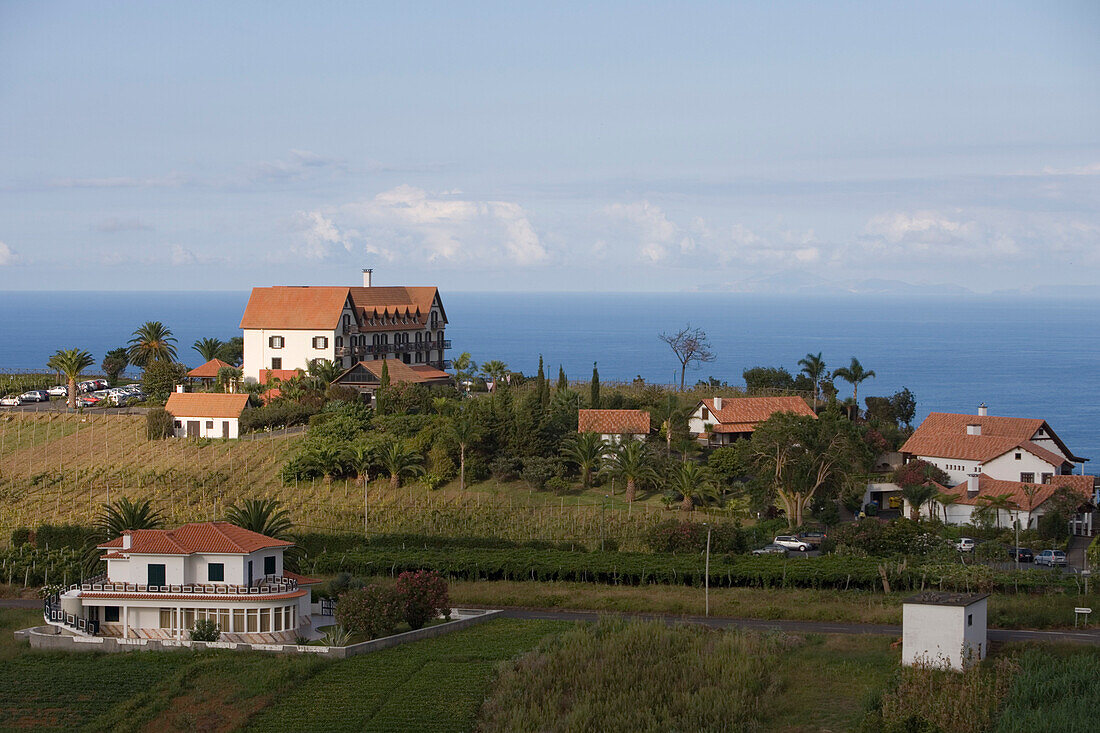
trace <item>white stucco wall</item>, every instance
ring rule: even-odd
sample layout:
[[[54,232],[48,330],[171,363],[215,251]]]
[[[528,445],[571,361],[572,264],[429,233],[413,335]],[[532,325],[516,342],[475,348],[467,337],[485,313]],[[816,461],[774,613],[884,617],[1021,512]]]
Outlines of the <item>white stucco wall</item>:
[[[911,603],[903,603],[903,635],[902,664],[909,665],[924,663],[935,665],[944,665],[957,670],[963,669],[963,663],[968,653],[975,661],[986,658],[987,650],[987,599],[982,599],[968,606],[953,606]]]
[[[1024,472],[1034,473],[1034,483],[1041,483],[1043,473],[1058,474],[1058,468],[1047,461],[1042,459],[1023,449],[1017,449],[986,462],[983,469],[984,473],[992,478],[1010,481],[1021,481],[1020,474]],[[1020,460],[1015,459],[1016,454],[1020,454]]]
[[[239,418],[228,418],[173,415],[173,426],[174,436],[180,438],[187,437],[188,421],[198,421],[198,437],[205,438],[220,439],[224,437],[236,440],[239,436]],[[228,424],[228,435],[223,428],[223,422]]]
[[[315,359],[335,360],[335,337],[341,334],[336,330],[246,329],[243,331],[244,345],[244,363],[242,372],[244,377],[258,380],[260,371],[274,368],[271,363],[273,358],[281,359],[280,369],[289,370],[300,369],[307,370],[309,362]],[[284,340],[283,348],[271,348],[268,339],[273,336],[281,336]],[[314,337],[323,337],[328,339],[327,348],[319,349],[313,347]]]
[[[644,442],[647,436],[639,434],[640,435],[628,434],[601,434],[599,438],[609,445],[617,445],[621,443],[624,438],[635,440],[639,442]]]
[[[213,582],[208,580],[208,564],[220,562],[224,564],[224,584],[243,585],[247,583],[247,561],[253,561],[253,580],[257,581],[264,576],[264,556],[274,555],[276,559],[276,576],[282,576],[284,571],[283,558],[284,548],[269,548],[246,555],[206,553],[189,555],[131,555],[129,560],[108,560],[108,577],[111,582],[146,584],[148,577],[147,566],[151,563],[160,563],[166,566],[166,583],[170,585],[207,584]]]
[[[966,481],[970,474],[983,472],[983,463],[975,461],[960,459],[943,458],[930,456],[917,456],[917,458],[931,464],[944,471],[950,478],[950,484],[954,485]],[[997,476],[990,475],[994,478],[1002,478]]]

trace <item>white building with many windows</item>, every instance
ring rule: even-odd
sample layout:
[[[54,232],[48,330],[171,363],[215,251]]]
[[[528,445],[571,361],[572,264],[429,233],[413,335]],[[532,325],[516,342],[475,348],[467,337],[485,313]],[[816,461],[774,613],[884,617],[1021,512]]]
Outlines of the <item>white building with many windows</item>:
[[[294,544],[246,530],[224,521],[187,524],[173,530],[140,530],[124,532],[120,537],[98,546],[107,564],[107,574],[74,585],[45,603],[45,620],[63,632],[124,638],[187,639],[197,619],[211,619],[219,625],[221,641],[255,643],[284,643],[312,633],[310,586],[321,581],[297,575],[284,569],[284,552]]]
[[[390,358],[411,365],[424,365],[440,370],[450,368],[444,354],[451,344],[444,338],[447,319],[437,287],[373,286],[371,270],[363,270],[363,287],[321,286],[282,286],[254,288],[240,323],[244,340],[243,378],[258,381],[261,370],[307,370],[311,361],[326,358],[347,370],[360,361]]]

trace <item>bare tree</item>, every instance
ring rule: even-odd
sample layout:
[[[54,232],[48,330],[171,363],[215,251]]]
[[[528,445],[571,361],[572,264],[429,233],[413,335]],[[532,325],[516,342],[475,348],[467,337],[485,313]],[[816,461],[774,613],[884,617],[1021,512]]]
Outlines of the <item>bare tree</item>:
[[[700,328],[692,328],[690,323],[677,332],[670,334],[663,333],[659,334],[659,338],[670,346],[677,358],[681,364],[681,375],[680,390],[684,389],[687,368],[694,362],[702,363],[715,361],[716,356],[712,350],[706,333]]]

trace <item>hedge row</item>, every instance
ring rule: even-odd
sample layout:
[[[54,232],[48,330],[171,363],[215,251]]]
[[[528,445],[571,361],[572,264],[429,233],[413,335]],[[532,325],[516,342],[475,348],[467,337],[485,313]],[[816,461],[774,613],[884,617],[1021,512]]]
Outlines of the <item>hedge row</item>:
[[[82,552],[69,548],[45,550],[26,545],[20,548],[0,552],[0,583],[9,583],[17,586],[40,587],[46,584],[75,583],[82,577]]]
[[[498,549],[518,549],[523,548],[543,550],[585,551],[584,545],[576,542],[562,541],[557,542],[542,540],[512,540],[496,537],[464,536],[452,537],[411,533],[380,534],[367,538],[360,534],[350,533],[308,533],[294,537],[296,544],[309,556],[324,554],[354,552],[376,548],[411,549],[479,548]]]
[[[94,540],[103,539],[102,531],[90,526],[70,524],[62,525],[43,524],[33,530],[23,527],[13,530],[11,537],[12,547],[17,548],[28,544],[40,549],[58,549],[67,548],[77,550],[82,550]]]
[[[319,574],[350,573],[354,575],[397,574],[406,570],[431,569],[457,580],[569,581],[629,585],[654,583],[698,586],[704,584],[704,559],[700,555],[603,552],[571,552],[559,550],[468,548],[378,548],[316,555],[305,562],[311,573]],[[995,571],[986,566],[943,565],[913,567],[876,558],[775,556],[711,555],[709,584],[716,586],[843,588],[882,590],[882,571],[893,590],[914,590],[925,588],[966,591],[1022,591],[1063,590],[1068,584],[1058,573]]]

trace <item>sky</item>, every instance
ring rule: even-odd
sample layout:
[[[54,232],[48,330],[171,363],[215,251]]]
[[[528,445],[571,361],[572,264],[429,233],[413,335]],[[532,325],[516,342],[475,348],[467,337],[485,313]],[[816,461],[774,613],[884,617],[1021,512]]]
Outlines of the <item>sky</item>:
[[[1090,292],[1100,264],[1100,2],[1085,2],[435,3],[302,2],[73,3],[0,0],[0,288],[7,290],[241,290],[271,284],[358,284],[362,267],[373,267],[377,284],[426,284],[466,291],[784,291],[894,280],[940,290]]]

